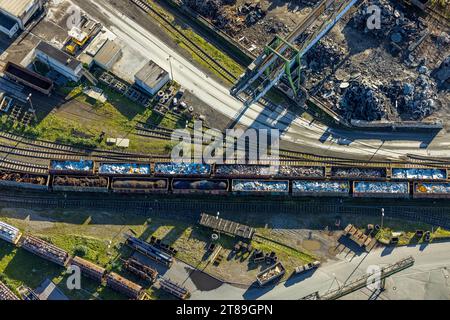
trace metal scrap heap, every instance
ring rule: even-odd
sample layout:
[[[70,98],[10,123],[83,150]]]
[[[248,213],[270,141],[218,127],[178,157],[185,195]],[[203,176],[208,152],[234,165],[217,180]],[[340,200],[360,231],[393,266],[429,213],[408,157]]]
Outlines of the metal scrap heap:
[[[382,94],[370,87],[358,82],[352,82],[345,92],[340,101],[339,106],[344,117],[348,120],[354,119],[359,120],[372,121],[381,120],[386,115],[385,99]]]
[[[391,100],[392,104],[397,106],[397,111],[411,119],[418,120],[422,119],[432,114],[437,107],[436,85],[432,79],[426,75],[426,67],[423,67],[423,71],[415,81],[407,82],[403,82],[394,80],[392,84],[384,89],[387,97]]]
[[[373,0],[367,2],[366,6],[362,6],[354,17],[353,21],[357,29],[362,30],[366,33],[380,39],[388,37],[390,41],[401,48],[406,48],[415,42],[420,38],[422,32],[425,28],[424,24],[418,19],[413,20],[408,18],[401,12],[388,3],[390,2],[386,0]],[[374,5],[381,9],[381,28],[373,27],[370,24],[370,18],[373,13],[368,8]]]

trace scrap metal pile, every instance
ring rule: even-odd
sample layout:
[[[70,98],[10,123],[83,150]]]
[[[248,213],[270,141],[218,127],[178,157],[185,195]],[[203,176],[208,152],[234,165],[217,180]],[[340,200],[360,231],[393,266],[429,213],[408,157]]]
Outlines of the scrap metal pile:
[[[366,6],[362,6],[353,18],[353,23],[356,28],[381,40],[387,38],[392,42],[392,51],[399,53],[402,49],[406,49],[411,45],[418,41],[426,27],[419,18],[413,20],[405,16],[403,13],[392,6],[388,0],[373,0],[368,2]],[[377,6],[380,10],[381,15],[380,19],[381,23],[380,29],[375,26],[371,26],[370,22],[370,18],[374,13],[368,10],[369,6]]]
[[[345,54],[344,49],[329,39],[324,38],[323,40],[318,43],[309,51],[308,51],[304,57],[304,62],[306,65],[306,71],[309,77],[313,74],[323,73],[326,69],[330,69],[334,67],[339,64],[342,60]]]
[[[386,95],[397,108],[397,111],[402,114],[407,115],[412,119],[419,120],[431,115],[438,105],[436,90],[436,83],[431,78],[427,76],[428,69],[423,65],[420,69],[422,70],[418,78],[413,81],[399,81],[395,80],[390,85],[385,87],[384,91]]]
[[[365,84],[357,82],[351,82],[344,92],[339,104],[338,108],[341,112],[344,118],[348,120],[354,119],[359,120],[374,121],[384,119],[386,112],[385,99],[381,93]]]
[[[341,33],[345,35],[347,41],[336,41],[336,37],[325,37],[305,55],[303,60],[306,86],[312,95],[316,95],[348,121],[355,120],[371,121],[386,120],[412,120],[419,121],[428,117],[442,105],[438,88],[450,78],[450,57],[444,60],[439,68],[432,66],[438,61],[431,61],[428,55],[417,48],[421,46],[431,51],[446,52],[450,43],[450,36],[445,31],[434,35],[424,20],[413,15],[407,16],[395,2],[388,0],[369,0],[352,17],[349,23],[341,25]],[[381,10],[381,27],[371,26],[373,12],[367,9],[374,5]],[[358,48],[367,37],[367,47]],[[344,59],[348,50],[350,54],[352,50],[357,50]]]
[[[225,8],[224,6],[236,5],[236,0],[184,0],[184,4],[197,12],[206,18],[210,19],[214,25],[221,29],[224,29],[230,33],[233,34],[241,30],[244,25],[248,27],[253,25],[265,17],[266,13],[262,8],[260,3],[247,2],[240,6],[239,6],[235,12],[231,7]],[[276,32],[276,26],[274,23],[274,32]]]

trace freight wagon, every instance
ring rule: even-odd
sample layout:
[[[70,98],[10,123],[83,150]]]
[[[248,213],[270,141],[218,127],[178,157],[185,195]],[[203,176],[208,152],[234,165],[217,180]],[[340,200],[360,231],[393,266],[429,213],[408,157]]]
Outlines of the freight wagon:
[[[446,199],[450,198],[450,183],[426,182],[415,182],[414,185],[414,190],[413,194],[414,198],[429,198],[442,199]]]
[[[47,176],[30,174],[26,173],[12,172],[0,171],[0,186],[7,187],[18,188],[22,188],[42,190],[48,190],[49,186],[49,180]]]
[[[166,278],[161,278],[159,282],[161,289],[162,289],[180,299],[185,300],[189,298],[190,296],[190,292],[184,287]]]
[[[123,163],[101,162],[98,166],[98,173],[101,175],[107,175],[120,176],[129,175],[131,176],[136,175],[143,176],[147,176],[151,175],[151,167],[150,163]]]
[[[169,184],[168,179],[162,178],[142,178],[138,177],[128,178],[119,178],[113,177],[111,184],[111,191],[118,193],[168,193],[169,189]]]
[[[335,179],[356,179],[361,180],[359,179],[370,180],[382,180],[386,179],[387,175],[387,168],[376,168],[354,167],[344,167],[332,166],[331,169],[331,177]]]
[[[391,179],[414,180],[447,180],[447,169],[435,169],[423,168],[419,169],[415,168],[392,168],[392,174]]]
[[[108,192],[108,177],[90,176],[75,176],[67,175],[65,176],[53,176],[52,187],[53,191],[74,192]]]
[[[129,258],[128,260],[124,262],[124,267],[130,272],[147,281],[151,282],[151,283],[156,281],[158,274],[158,272],[154,269],[149,266],[148,266],[133,258]]]
[[[222,194],[228,194],[228,180],[216,180],[184,179],[173,179],[172,184],[172,190],[174,194],[213,194],[217,195]]]
[[[309,196],[320,197],[324,196],[331,197],[350,197],[350,183],[347,181],[324,181],[302,180],[293,180],[292,183],[292,196]]]
[[[14,63],[8,62],[3,71],[6,76],[11,79],[34,89],[49,96],[53,88],[53,82],[51,79],[44,77],[39,74]]]
[[[158,162],[154,164],[153,172],[155,176],[168,177],[209,177],[212,173],[212,167],[210,164],[196,163],[184,163],[162,162]]]
[[[94,166],[94,161],[90,160],[67,160],[63,161],[57,160],[51,160],[49,166],[49,173],[57,175],[73,174],[82,175],[88,175],[93,174]]]
[[[232,182],[232,193],[240,195],[277,195],[289,195],[289,180],[251,180],[233,179]]]
[[[277,262],[277,263],[262,271],[256,276],[257,281],[260,286],[266,285],[267,284],[281,277],[285,274],[286,271],[284,267],[281,263],[282,262]]]
[[[408,182],[392,182],[370,181],[354,181],[353,184],[353,197],[361,197],[384,198],[408,198],[410,195],[410,187]]]

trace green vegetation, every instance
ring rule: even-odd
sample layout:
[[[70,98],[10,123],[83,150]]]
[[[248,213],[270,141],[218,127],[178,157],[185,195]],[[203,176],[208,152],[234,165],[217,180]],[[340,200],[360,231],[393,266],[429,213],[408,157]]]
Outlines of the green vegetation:
[[[174,16],[166,11],[153,1],[151,0],[146,0],[151,4],[153,9],[166,18],[166,19],[174,24],[176,28],[205,52],[212,57],[223,67],[236,77],[239,77],[244,71],[243,67],[238,64],[231,58],[206,40],[189,27],[178,24]],[[168,35],[181,47],[187,50],[191,55],[194,60],[209,69],[222,79],[224,79],[220,73],[211,68],[211,66],[200,58],[183,43],[183,38],[177,33],[173,31],[168,31]],[[162,19],[153,13],[148,13],[160,23],[163,23]]]
[[[173,148],[173,143],[164,140],[135,135],[136,125],[140,122],[149,122],[157,126],[173,129],[186,126],[186,118],[169,112],[163,117],[133,102],[121,95],[100,85],[109,100],[103,103],[94,100],[82,93],[82,85],[70,87],[60,88],[60,92],[66,95],[66,103],[63,108],[49,114],[37,114],[39,121],[36,125],[25,127],[19,123],[11,121],[6,114],[0,117],[0,129],[31,138],[45,140],[72,145],[85,148],[96,148],[111,149],[117,147],[106,145],[106,137],[115,137],[130,138],[129,150],[134,151],[147,152],[155,154],[167,154]]]

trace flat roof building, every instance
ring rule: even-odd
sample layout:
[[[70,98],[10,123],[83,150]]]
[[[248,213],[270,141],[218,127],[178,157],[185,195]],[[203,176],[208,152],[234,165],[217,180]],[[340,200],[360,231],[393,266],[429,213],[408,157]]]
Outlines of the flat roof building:
[[[140,87],[151,95],[155,95],[170,79],[169,73],[163,69],[154,62],[151,61],[145,65],[135,76],[135,83]]]
[[[36,294],[39,298],[41,300],[69,300],[65,294],[49,279],[47,278],[41,283],[39,287],[34,290]]]
[[[33,16],[38,10],[42,9],[43,4],[43,0],[0,0],[0,31],[6,34],[11,37],[20,29],[25,29],[25,26],[30,20]]]
[[[6,14],[4,12],[0,11],[0,32],[1,32],[5,34],[10,38],[11,38],[16,34],[19,29],[19,25],[16,20],[12,18]]]
[[[35,50],[36,58],[40,61],[64,76],[73,81],[78,82],[81,78],[83,74],[83,67],[81,62],[73,57],[70,56],[64,52],[43,41],[41,41],[38,45]]]
[[[94,63],[105,70],[110,71],[116,62],[121,58],[122,54],[121,47],[115,41],[107,40],[94,56]]]

